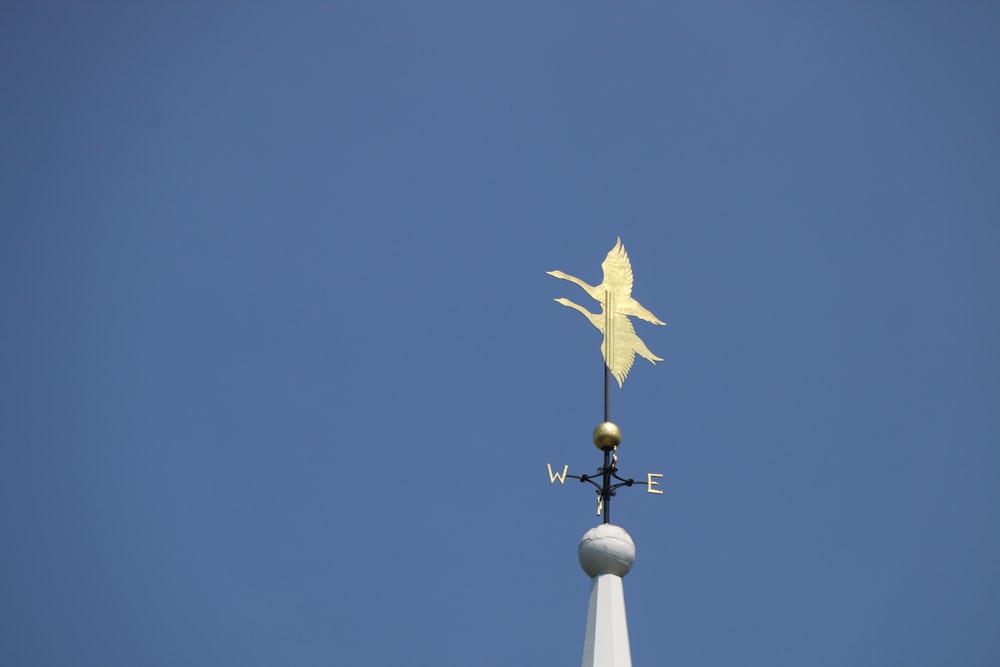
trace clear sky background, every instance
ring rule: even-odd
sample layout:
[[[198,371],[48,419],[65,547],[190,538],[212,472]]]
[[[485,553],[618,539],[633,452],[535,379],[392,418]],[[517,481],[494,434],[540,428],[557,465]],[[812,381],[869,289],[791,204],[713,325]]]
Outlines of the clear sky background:
[[[578,538],[598,520],[589,486],[549,484],[545,463],[585,473],[601,464],[589,434],[602,417],[600,334],[553,297],[591,305],[579,288],[544,274],[557,268],[597,284],[603,258],[620,234],[634,262],[635,296],[669,326],[635,325],[662,364],[638,361],[611,408],[624,433],[620,464],[625,475],[663,472],[663,496],[622,491],[613,516],[637,541],[637,562],[625,585],[635,665],[964,665],[1000,665],[1000,6],[990,2],[432,2],[344,3],[4,3],[0,11],[0,661],[4,666],[578,665],[590,584],[575,560]]]

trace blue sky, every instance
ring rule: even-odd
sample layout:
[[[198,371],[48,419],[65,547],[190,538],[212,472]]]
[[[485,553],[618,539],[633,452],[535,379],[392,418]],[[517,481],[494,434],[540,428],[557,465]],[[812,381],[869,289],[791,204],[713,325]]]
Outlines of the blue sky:
[[[545,463],[583,473],[601,463],[589,435],[601,418],[600,336],[553,297],[587,301],[579,288],[544,274],[557,268],[596,284],[604,255],[621,235],[636,270],[635,296],[669,326],[635,325],[662,364],[637,363],[611,408],[624,433],[620,464],[626,474],[664,473],[662,497],[631,490],[615,499],[615,518],[637,541],[637,563],[624,582],[636,665],[996,665],[1000,660],[1000,382],[1000,182],[1000,9],[993,3],[506,2],[502,3],[6,3],[0,11],[0,305],[0,663],[7,665],[574,665],[580,660],[589,583],[576,562],[576,541],[597,520],[586,488],[548,484]]]

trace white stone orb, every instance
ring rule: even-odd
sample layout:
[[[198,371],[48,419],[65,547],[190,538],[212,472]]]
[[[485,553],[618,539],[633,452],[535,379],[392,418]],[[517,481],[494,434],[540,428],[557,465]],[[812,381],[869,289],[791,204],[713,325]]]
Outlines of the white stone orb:
[[[601,524],[586,532],[579,543],[578,552],[580,564],[587,575],[593,577],[605,574],[613,574],[623,578],[630,570],[635,561],[635,545],[628,533],[621,527],[610,524]]]

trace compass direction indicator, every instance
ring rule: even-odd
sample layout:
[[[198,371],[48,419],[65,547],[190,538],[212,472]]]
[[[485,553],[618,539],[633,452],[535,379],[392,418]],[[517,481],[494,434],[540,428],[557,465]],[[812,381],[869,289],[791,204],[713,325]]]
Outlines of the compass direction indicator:
[[[593,313],[566,298],[556,298],[555,302],[581,312],[603,336],[601,350],[604,361],[604,421],[595,428],[592,441],[603,453],[603,465],[592,475],[570,475],[568,464],[560,471],[547,464],[550,482],[564,484],[567,477],[576,479],[583,483],[589,483],[597,488],[597,515],[603,515],[604,524],[610,524],[610,502],[619,488],[640,485],[647,486],[647,493],[662,494],[662,490],[656,488],[663,475],[658,473],[647,473],[645,482],[619,476],[617,450],[622,438],[620,428],[610,420],[610,377],[614,376],[621,390],[637,354],[653,364],[664,359],[653,354],[635,332],[630,318],[635,317],[656,325],[665,325],[662,321],[632,297],[634,279],[630,259],[619,237],[602,263],[603,279],[599,285],[592,286],[578,278],[557,270],[546,272],[554,277],[574,283],[600,304],[601,313]]]
[[[647,486],[647,493],[663,494],[662,490],[653,488],[661,484],[653,478],[663,478],[663,473],[646,473],[646,481],[637,481],[632,478],[623,478],[618,475],[618,463],[617,448],[621,441],[621,431],[615,423],[604,422],[595,429],[593,438],[595,445],[604,452],[604,465],[598,468],[594,475],[573,475],[568,472],[569,468],[568,464],[564,465],[562,471],[554,470],[550,464],[546,463],[550,482],[564,484],[567,478],[575,479],[583,483],[589,483],[597,489],[597,516],[603,515],[604,523],[610,523],[610,499],[616,495],[617,489],[636,485]]]

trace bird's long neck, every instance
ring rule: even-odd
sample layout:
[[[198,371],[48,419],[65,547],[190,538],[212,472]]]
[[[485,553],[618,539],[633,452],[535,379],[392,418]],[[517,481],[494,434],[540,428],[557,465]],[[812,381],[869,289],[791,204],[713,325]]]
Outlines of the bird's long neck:
[[[595,287],[594,287],[574,276],[562,273],[559,277],[565,280],[572,282],[581,288],[591,296],[598,300],[600,299],[595,296]]]
[[[580,305],[566,299],[559,299],[558,302],[579,312],[587,318],[592,324],[594,326],[603,333],[604,329],[604,322],[605,318],[603,312],[600,315],[592,313]]]

